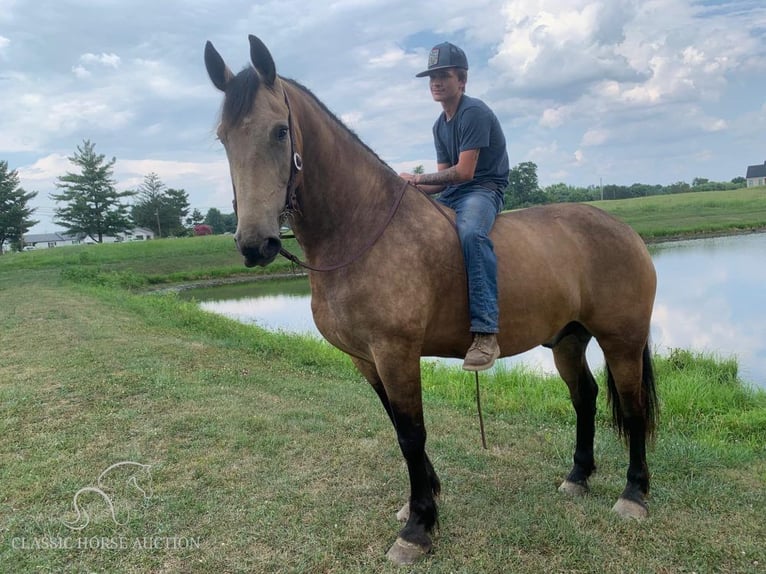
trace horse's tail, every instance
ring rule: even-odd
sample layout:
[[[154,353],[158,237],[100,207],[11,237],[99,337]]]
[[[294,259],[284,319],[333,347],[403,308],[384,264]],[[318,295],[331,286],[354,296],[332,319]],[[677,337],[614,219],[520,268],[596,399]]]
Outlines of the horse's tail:
[[[659,416],[659,410],[651,352],[647,343],[643,349],[641,391],[643,407],[643,415],[645,423],[645,433],[647,438],[653,439]],[[628,440],[631,430],[627,424],[624,411],[611,370],[606,364],[607,378],[608,401],[611,405],[613,424],[620,436]]]

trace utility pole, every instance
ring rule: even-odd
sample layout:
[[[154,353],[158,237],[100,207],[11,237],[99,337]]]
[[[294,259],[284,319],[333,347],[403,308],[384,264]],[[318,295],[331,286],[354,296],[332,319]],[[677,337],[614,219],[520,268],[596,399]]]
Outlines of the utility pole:
[[[599,180],[600,182],[599,186],[600,190],[600,197],[603,202],[604,197],[603,196],[603,189],[602,180],[601,176]]]
[[[158,238],[161,238],[161,229],[159,215],[159,211],[157,208],[155,211],[157,227],[158,229]]]

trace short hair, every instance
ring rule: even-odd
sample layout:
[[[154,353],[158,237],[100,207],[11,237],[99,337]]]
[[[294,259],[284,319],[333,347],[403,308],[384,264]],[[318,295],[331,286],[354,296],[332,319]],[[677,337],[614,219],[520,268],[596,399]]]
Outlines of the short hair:
[[[468,70],[464,68],[455,68],[456,72],[457,78],[460,81],[464,83],[468,81],[467,80]]]

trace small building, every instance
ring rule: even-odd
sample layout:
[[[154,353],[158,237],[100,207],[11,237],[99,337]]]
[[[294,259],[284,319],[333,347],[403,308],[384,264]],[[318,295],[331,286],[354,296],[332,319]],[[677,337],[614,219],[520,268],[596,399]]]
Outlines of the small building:
[[[128,230],[120,235],[118,241],[142,241],[154,239],[155,235],[153,231],[149,229],[137,227],[132,229]]]
[[[63,233],[47,233],[43,234],[28,234],[23,236],[24,250],[51,248],[66,245],[76,245],[83,242],[74,236]]]
[[[32,250],[50,248],[70,245],[93,244],[98,243],[86,235],[75,235],[64,232],[59,232],[55,233],[35,234],[23,235],[24,250]],[[133,228],[122,233],[117,236],[103,236],[103,243],[115,243],[127,241],[141,241],[154,239],[154,235],[153,231],[143,228]]]
[[[751,187],[766,186],[766,161],[762,164],[748,166],[746,175],[747,187]]]

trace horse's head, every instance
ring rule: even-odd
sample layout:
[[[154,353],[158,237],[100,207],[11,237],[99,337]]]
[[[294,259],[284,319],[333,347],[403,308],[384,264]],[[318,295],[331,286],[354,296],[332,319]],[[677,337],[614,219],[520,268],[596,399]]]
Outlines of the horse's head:
[[[234,190],[234,208],[238,219],[235,240],[246,266],[267,265],[278,255],[282,244],[279,238],[280,217],[285,207],[289,187],[294,186],[294,174],[301,166],[294,156],[289,109],[281,79],[277,76],[274,62],[266,46],[257,37],[250,35],[250,57],[254,67],[248,67],[235,76],[209,41],[205,48],[205,62],[208,74],[214,85],[225,94],[220,123],[216,132],[227,153]]]

